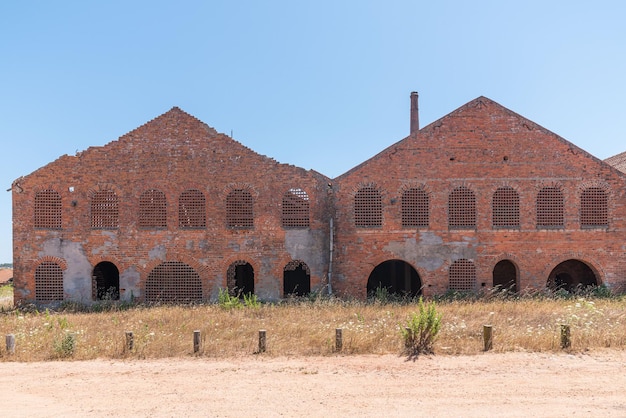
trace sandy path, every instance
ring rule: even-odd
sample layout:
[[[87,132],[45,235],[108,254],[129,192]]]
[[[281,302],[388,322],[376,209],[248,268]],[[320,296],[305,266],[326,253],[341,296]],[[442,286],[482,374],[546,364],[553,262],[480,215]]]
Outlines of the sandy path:
[[[220,360],[202,358],[135,361],[109,361],[22,363],[0,362],[0,415],[4,417],[51,416],[159,416],[170,417],[193,416],[237,417],[244,416],[442,416],[485,417],[489,416],[546,417],[575,416],[626,417],[626,352],[608,351],[582,355],[519,353],[422,357],[413,363],[396,356],[351,356],[296,358],[268,358],[262,356]]]

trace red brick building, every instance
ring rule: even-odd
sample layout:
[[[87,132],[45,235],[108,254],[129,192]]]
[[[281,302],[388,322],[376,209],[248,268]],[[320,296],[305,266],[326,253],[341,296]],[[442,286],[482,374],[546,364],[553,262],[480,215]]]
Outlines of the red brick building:
[[[605,285],[618,291],[626,287],[626,198],[626,175],[551,132],[482,96],[419,130],[417,94],[411,94],[411,135],[332,181],[316,172],[282,164],[257,154],[178,109],[174,109],[105,146],[91,148],[75,156],[66,156],[13,183],[15,301],[44,303],[70,299],[85,302],[109,297],[150,301],[215,299],[220,287],[235,293],[255,292],[260,298],[271,300],[328,288],[340,295],[361,297],[383,286],[391,292],[432,295],[452,290],[471,291],[498,286],[515,290]]]

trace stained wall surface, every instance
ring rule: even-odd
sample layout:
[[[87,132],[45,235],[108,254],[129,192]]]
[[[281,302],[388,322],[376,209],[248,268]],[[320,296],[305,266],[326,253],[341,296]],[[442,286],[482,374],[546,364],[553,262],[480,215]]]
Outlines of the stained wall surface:
[[[506,287],[514,291],[604,285],[617,290],[626,287],[625,174],[538,125],[482,96],[419,130],[417,114],[411,113],[412,134],[335,179],[276,161],[256,153],[177,108],[171,110],[109,144],[61,158],[13,182],[14,278],[16,303],[70,300],[87,303],[109,297],[124,300],[215,300],[221,288],[235,294],[249,292],[267,300],[331,289],[339,295],[362,298],[378,289],[401,294],[435,294]],[[411,95],[411,110],[417,112],[417,96]]]

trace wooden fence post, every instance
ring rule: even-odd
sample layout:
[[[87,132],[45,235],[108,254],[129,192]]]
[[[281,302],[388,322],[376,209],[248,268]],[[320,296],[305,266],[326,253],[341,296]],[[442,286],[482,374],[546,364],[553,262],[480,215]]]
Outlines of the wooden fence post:
[[[132,331],[126,331],[125,334],[126,343],[125,347],[128,352],[132,351],[134,347],[134,335]]]
[[[262,353],[266,352],[266,330],[260,330],[259,333],[258,352],[258,353]]]
[[[194,330],[193,335],[193,351],[194,353],[198,353],[200,350],[201,341],[200,340],[201,334],[200,330]]]
[[[484,351],[488,351],[492,349],[493,341],[493,335],[492,333],[493,329],[492,325],[484,325],[483,328]]]
[[[570,330],[570,326],[566,324],[561,324],[560,330],[561,336],[561,347],[562,349],[569,348],[571,347]]]
[[[6,349],[7,353],[11,355],[15,353],[15,335],[13,334],[8,334],[5,339],[6,341]]]
[[[336,342],[335,347],[336,352],[341,352],[342,350],[342,329],[340,328],[336,328],[336,333],[335,337]]]

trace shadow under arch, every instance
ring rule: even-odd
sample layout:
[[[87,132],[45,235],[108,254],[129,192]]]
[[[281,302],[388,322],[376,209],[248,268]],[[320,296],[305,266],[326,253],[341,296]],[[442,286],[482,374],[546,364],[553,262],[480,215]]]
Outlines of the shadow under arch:
[[[493,288],[513,293],[517,293],[518,289],[518,270],[516,265],[511,260],[505,259],[498,262],[494,267],[492,272],[493,284]]]
[[[598,286],[599,281],[595,272],[588,264],[580,260],[575,259],[571,259],[562,262],[555,267],[551,272],[546,283],[548,288],[555,291],[560,290],[564,290],[568,292],[573,292],[577,290],[582,290]]]
[[[402,260],[394,259],[385,261],[376,266],[371,273],[368,279],[367,286],[367,294],[372,295],[380,288],[385,289],[391,294],[405,296],[414,297],[422,294],[422,287],[421,278],[413,266]]]

